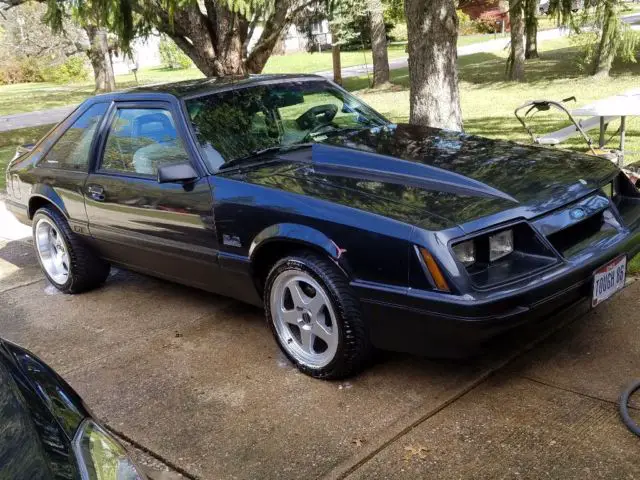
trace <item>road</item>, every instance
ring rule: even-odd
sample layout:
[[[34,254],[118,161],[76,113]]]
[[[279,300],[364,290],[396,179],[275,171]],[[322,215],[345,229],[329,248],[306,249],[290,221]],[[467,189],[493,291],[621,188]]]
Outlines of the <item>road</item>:
[[[615,403],[620,389],[640,372],[640,317],[637,313],[640,282],[632,284],[616,298],[585,314],[586,306],[551,318],[490,344],[481,355],[469,361],[439,361],[399,354],[383,354],[363,375],[341,382],[323,382],[302,375],[281,356],[265,325],[261,311],[222,297],[117,269],[102,288],[76,297],[60,294],[47,284],[39,270],[29,238],[30,229],[14,222],[0,202],[0,335],[30,348],[63,375],[104,422],[138,449],[133,455],[150,457],[168,471],[179,471],[189,478],[215,479],[378,478],[632,478],[637,475],[638,441],[618,420]]]

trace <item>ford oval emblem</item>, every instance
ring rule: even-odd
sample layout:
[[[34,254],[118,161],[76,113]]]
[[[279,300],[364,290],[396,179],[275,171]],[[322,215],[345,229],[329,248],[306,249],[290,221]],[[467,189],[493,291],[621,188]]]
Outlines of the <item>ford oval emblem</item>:
[[[580,207],[576,208],[575,208],[570,211],[570,217],[574,220],[579,220],[583,219],[586,215],[586,213],[584,209]]]

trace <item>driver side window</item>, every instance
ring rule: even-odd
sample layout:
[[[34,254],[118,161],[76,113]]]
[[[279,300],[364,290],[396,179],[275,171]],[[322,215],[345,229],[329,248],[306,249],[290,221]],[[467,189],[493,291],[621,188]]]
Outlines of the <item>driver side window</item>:
[[[118,173],[128,173],[147,176],[155,176],[159,166],[188,162],[188,155],[179,138],[170,111],[159,108],[147,109],[123,108],[118,110],[110,128],[105,147],[100,169],[104,171]]]

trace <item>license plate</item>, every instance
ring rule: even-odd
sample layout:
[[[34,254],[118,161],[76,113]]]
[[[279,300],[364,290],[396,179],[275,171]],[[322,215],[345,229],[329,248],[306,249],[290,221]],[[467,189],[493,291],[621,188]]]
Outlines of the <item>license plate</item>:
[[[626,274],[626,257],[622,256],[612,261],[598,269],[594,274],[592,302],[592,308],[605,300],[609,298],[624,287]]]

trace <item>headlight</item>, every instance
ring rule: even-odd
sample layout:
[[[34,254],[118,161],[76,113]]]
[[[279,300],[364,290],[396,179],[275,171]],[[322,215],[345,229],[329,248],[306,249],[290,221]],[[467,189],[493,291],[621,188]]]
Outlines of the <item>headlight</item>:
[[[489,236],[489,258],[490,262],[497,260],[513,252],[513,230],[506,230],[497,234]]]
[[[466,267],[475,263],[476,259],[475,244],[474,240],[470,240],[468,241],[462,242],[452,247],[454,253],[457,259]]]
[[[92,420],[85,420],[75,436],[73,448],[78,461],[83,480],[142,480],[146,478],[137,468],[124,449],[114,438]]]

